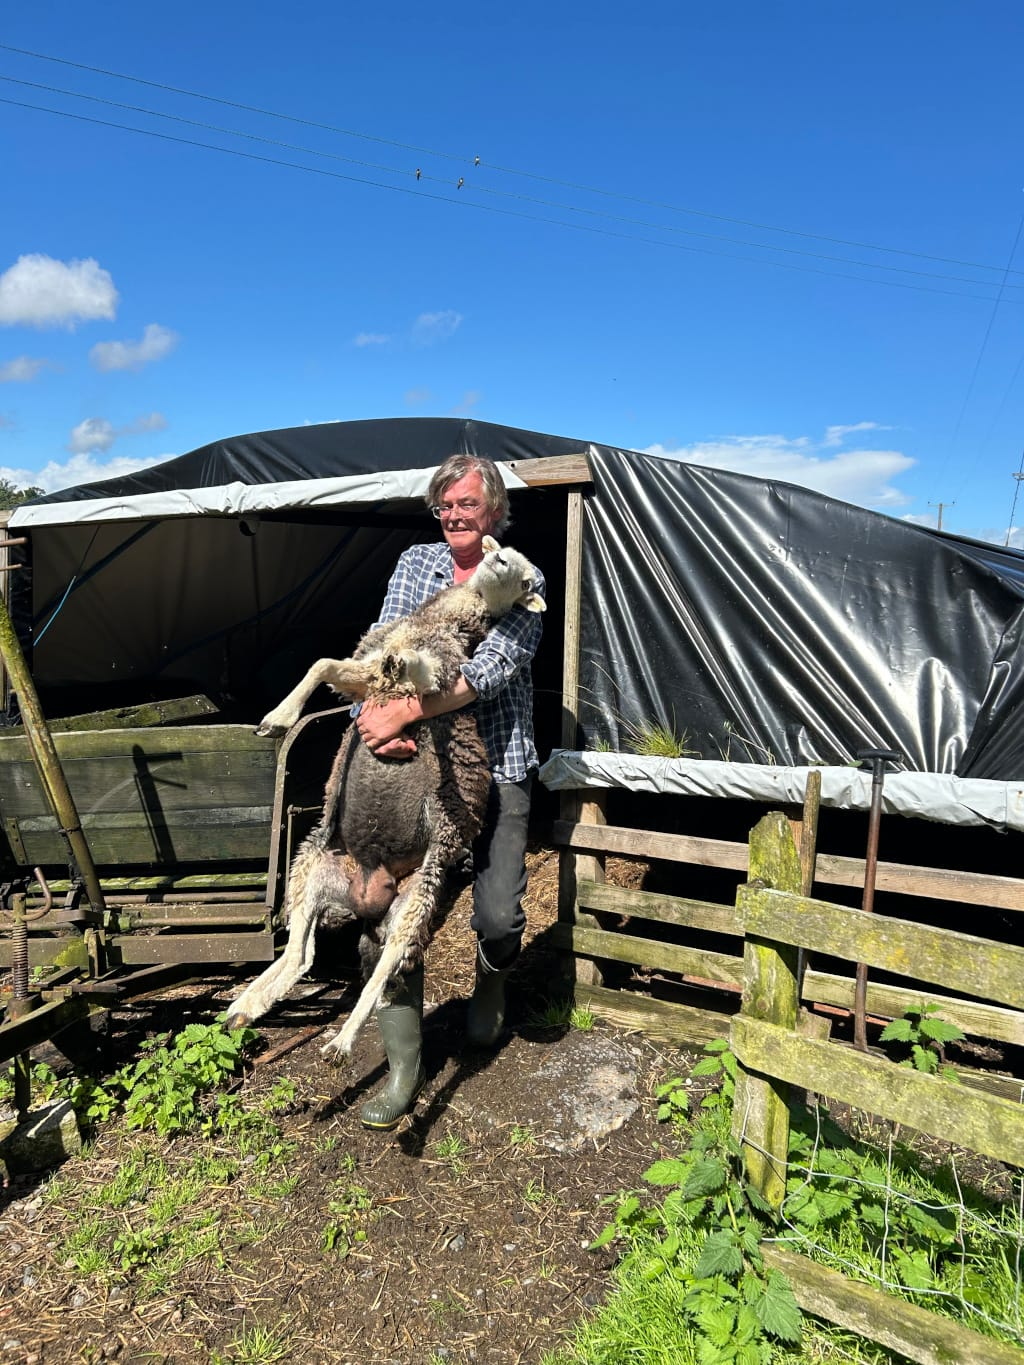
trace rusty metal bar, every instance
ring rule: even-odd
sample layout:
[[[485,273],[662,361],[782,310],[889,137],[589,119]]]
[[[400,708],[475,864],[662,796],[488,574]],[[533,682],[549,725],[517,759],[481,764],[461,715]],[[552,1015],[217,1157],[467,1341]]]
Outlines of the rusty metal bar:
[[[863,763],[871,765],[872,779],[862,910],[872,914],[877,871],[881,805],[886,763],[899,761],[901,754],[892,751],[872,749],[859,752],[858,757]],[[866,1021],[866,998],[868,971],[867,964],[857,963],[854,999],[854,1045],[861,1051],[867,1052]]]

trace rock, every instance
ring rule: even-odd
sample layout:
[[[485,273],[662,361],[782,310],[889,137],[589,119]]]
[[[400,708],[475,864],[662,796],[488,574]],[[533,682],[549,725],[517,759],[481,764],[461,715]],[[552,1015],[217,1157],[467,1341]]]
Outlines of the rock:
[[[466,1239],[463,1234],[457,1234],[448,1242],[448,1250],[458,1253],[465,1249]]]
[[[460,1089],[460,1105],[472,1121],[485,1126],[528,1125],[541,1143],[559,1152],[579,1150],[589,1141],[600,1139],[622,1127],[638,1108],[637,1089],[638,1052],[609,1034],[596,1031],[571,1031],[554,1042],[536,1043],[516,1037],[491,1065],[499,1069],[506,1054],[520,1072],[530,1077],[529,1086],[495,1086],[487,1071],[468,1078]],[[513,1057],[513,1049],[525,1051],[526,1057]]]
[[[15,1127],[0,1142],[0,1162],[11,1172],[30,1172],[43,1170],[61,1163],[70,1156],[80,1154],[82,1145],[76,1117],[70,1101],[64,1100],[46,1106],[29,1114],[25,1121]],[[30,1221],[41,1205],[41,1199],[26,1203],[26,1221]]]

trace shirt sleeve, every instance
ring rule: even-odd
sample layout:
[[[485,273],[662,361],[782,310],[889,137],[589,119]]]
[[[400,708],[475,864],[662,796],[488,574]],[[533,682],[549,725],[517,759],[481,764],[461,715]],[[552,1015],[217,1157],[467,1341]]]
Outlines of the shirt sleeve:
[[[542,633],[541,613],[528,612],[524,607],[516,606],[495,624],[477,647],[470,659],[461,666],[461,672],[482,700],[492,700],[519,671],[529,666],[539,645]],[[547,587],[541,575],[537,587],[542,597]]]

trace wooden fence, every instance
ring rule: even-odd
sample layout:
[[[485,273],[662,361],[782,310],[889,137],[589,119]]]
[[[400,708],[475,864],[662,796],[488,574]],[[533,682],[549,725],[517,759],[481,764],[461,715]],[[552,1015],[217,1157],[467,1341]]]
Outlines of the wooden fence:
[[[606,824],[606,792],[589,790],[584,799],[563,793],[563,817],[554,824],[554,842],[562,849],[559,943],[576,957],[576,990],[579,1001],[611,1020],[673,1042],[702,1042],[727,1034],[743,980],[743,922],[733,900],[714,902],[614,885],[605,878],[607,856],[674,865],[683,884],[688,869],[717,869],[732,873],[735,887],[747,878],[748,844]],[[876,882],[878,893],[964,907],[981,907],[1018,914],[1024,913],[1024,879],[948,869],[879,861]],[[802,891],[832,887],[863,887],[865,859],[817,851],[817,809],[786,812],[801,858]],[[1024,1015],[1018,1010],[952,995],[941,997],[943,1017],[972,1037],[1024,1047]],[[605,985],[607,963],[628,964],[664,974],[675,981],[700,987],[707,1004],[687,1005]],[[812,964],[801,976],[801,1002],[840,1013],[853,1008],[854,976],[816,969]],[[907,985],[868,981],[867,1013],[874,1018],[891,1019],[934,998],[913,983],[918,974],[910,970]],[[708,932],[736,939],[724,949],[701,946]],[[687,942],[664,942],[662,926],[675,926]],[[838,954],[827,936],[812,948],[831,957]],[[609,927],[609,920],[625,917],[627,928]],[[975,995],[965,984],[952,989]]]
[[[1024,1120],[1020,1083],[1000,1085],[970,1074],[951,1104],[950,1083],[831,1041],[828,1016],[810,1015],[800,1004],[852,1008],[855,975],[804,969],[807,953],[826,954],[907,979],[907,985],[868,983],[868,1015],[885,1019],[938,999],[942,1017],[972,1036],[1024,1044],[1024,948],[811,898],[815,884],[855,887],[864,883],[864,860],[817,854],[814,803],[799,812],[765,815],[747,844],[607,825],[603,793],[588,794],[554,830],[563,851],[559,937],[576,957],[576,998],[604,1017],[680,1044],[728,1036],[741,1065],[735,1108],[749,1174],[776,1207],[783,1200],[789,1130],[788,1087],[807,1089],[1013,1165],[1024,1167]],[[802,1308],[883,1344],[921,1365],[1024,1365],[1024,1353],[867,1285],[856,1283],[790,1250],[765,1246],[765,1257],[789,1277]],[[1020,912],[1024,907],[1024,880],[879,862],[876,887],[893,893]],[[729,905],[613,885],[604,878],[608,855],[737,873],[736,903]],[[611,988],[604,980],[610,963],[634,964],[699,985],[709,1002],[705,1008]],[[736,953],[659,939],[657,929],[666,925],[737,936]]]
[[[740,1064],[734,1108],[734,1124],[750,1177],[773,1206],[781,1207],[785,1191],[789,1130],[788,1085],[811,1091],[1014,1166],[1024,1167],[1024,1108],[994,1095],[959,1089],[952,1096],[949,1082],[799,1031],[798,949],[828,950],[873,967],[986,998],[1017,1012],[1024,1009],[1024,950],[948,930],[872,915],[802,895],[803,871],[786,817],[779,813],[765,816],[751,835],[749,881],[738,890],[736,908],[745,937],[742,1005],[731,1026],[731,1044]],[[1023,1365],[1024,1353],[866,1285],[853,1283],[793,1252],[766,1248],[767,1258],[789,1276],[802,1308],[859,1332],[923,1365],[955,1360],[963,1365]]]

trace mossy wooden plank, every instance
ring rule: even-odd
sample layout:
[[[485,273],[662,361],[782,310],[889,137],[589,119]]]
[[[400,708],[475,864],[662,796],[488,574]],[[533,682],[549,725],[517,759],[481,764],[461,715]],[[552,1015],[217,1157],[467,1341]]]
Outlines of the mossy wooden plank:
[[[575,997],[578,1004],[588,1007],[596,1014],[621,1028],[639,1031],[653,1038],[679,1046],[704,1043],[729,1036],[730,1015],[600,986],[577,983]]]
[[[662,834],[610,825],[595,833],[593,827],[579,826],[563,819],[553,825],[553,843],[569,847],[747,871],[747,845],[694,837]],[[1017,911],[1024,911],[1024,879],[881,862],[877,866],[876,890]],[[821,885],[864,886],[865,860],[819,853],[815,857],[815,882]]]
[[[78,811],[134,809],[169,810],[271,802],[275,776],[274,755],[259,752],[193,754],[180,752],[157,755],[118,755],[66,760],[62,765]],[[0,752],[0,806],[5,816],[34,816],[49,812],[45,792],[34,765],[27,761],[6,761]]]
[[[205,695],[197,694],[189,697],[144,703],[139,705],[91,712],[73,716],[49,719],[48,726],[53,735],[73,731],[96,731],[114,729],[130,729],[175,724],[190,718],[218,714],[218,707]],[[25,734],[21,725],[4,730],[4,737],[15,737]]]
[[[138,893],[217,891],[260,889],[266,886],[266,872],[246,872],[224,873],[211,870],[210,872],[180,876],[168,874],[129,876],[103,876],[102,881],[104,892],[112,895]],[[51,879],[49,885],[54,894],[63,894],[71,889],[71,882],[65,879]]]
[[[768,1266],[783,1273],[791,1283],[798,1304],[806,1312],[851,1331],[900,1354],[919,1365],[1024,1365],[1024,1351],[973,1331],[952,1320],[905,1301],[881,1289],[854,1280],[779,1245],[762,1244],[761,1251]]]
[[[256,933],[180,934],[116,935],[107,940],[108,960],[112,966],[154,963],[185,963],[270,962],[274,956],[274,936],[270,931]]]
[[[1024,1107],[1019,1105],[837,1045],[797,1036],[784,1027],[738,1015],[732,1022],[733,1048],[745,1067],[831,1097],[884,1118],[1011,1164],[1024,1167]]]
[[[742,983],[743,960],[739,957],[644,938],[615,931],[606,931],[581,925],[572,926],[556,925],[552,927],[553,941],[560,947],[570,948],[577,953],[658,970],[664,970],[739,987]]]
[[[580,881],[578,891],[580,904],[588,909],[712,932],[740,936],[743,931],[734,907],[634,888],[617,887],[609,883]]]
[[[968,995],[977,996],[1018,1009],[1024,1007],[1024,948],[879,915],[866,915],[859,910],[795,896],[782,891],[746,886],[737,892],[737,909],[749,933],[770,936],[789,943],[919,980],[925,980]]]
[[[876,890],[1016,911],[1024,911],[1024,880],[1008,877],[956,870],[880,862],[877,867]],[[816,863],[816,883],[863,888],[865,864],[861,859],[818,853]],[[937,827],[936,840],[941,841],[941,827]]]
[[[115,865],[165,865],[213,860],[222,863],[267,858],[271,807],[259,807],[177,812],[172,820],[158,821],[138,812],[123,812],[113,815],[82,815],[82,826],[97,863]],[[19,823],[19,829],[29,865],[65,864],[66,856],[53,817],[40,817]]]
[[[194,753],[243,752],[250,751],[276,753],[277,741],[255,734],[251,726],[244,725],[170,726],[162,728],[122,729],[70,732],[53,736],[60,760],[87,758],[119,753],[130,754],[133,746],[140,746],[146,754],[158,755],[177,751]],[[24,736],[0,732],[0,759],[28,754],[27,741]]]
[[[963,1030],[968,1035],[1024,1047],[1024,1012],[930,993],[926,990],[900,987],[869,982],[867,994],[867,1010],[869,1014],[889,1018],[900,1018],[908,1008],[920,1009],[926,1003],[938,1004],[941,1018]],[[853,1009],[854,978],[807,970],[803,985],[803,1000]]]
[[[788,1093],[773,1073],[755,1077],[742,1068],[737,1078],[733,1122],[733,1134],[742,1145],[745,1168],[752,1183],[772,1206],[779,1209],[784,1198],[789,1131]],[[775,942],[768,933],[760,937],[748,933],[744,945],[744,978],[741,1015],[792,1029],[796,1027],[799,1009],[796,948]],[[804,875],[789,822],[782,811],[767,813],[751,832],[749,857],[750,877],[768,886],[798,892]],[[733,1021],[733,1028],[741,1021],[738,1015]]]
[[[727,868],[747,872],[748,850],[746,844],[688,836],[666,834],[611,825],[598,826],[559,820],[553,825],[553,843],[576,849],[612,853],[641,858],[655,858],[704,866]]]

